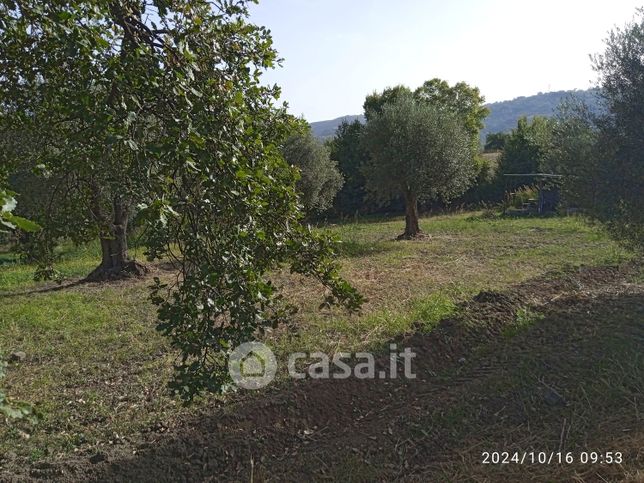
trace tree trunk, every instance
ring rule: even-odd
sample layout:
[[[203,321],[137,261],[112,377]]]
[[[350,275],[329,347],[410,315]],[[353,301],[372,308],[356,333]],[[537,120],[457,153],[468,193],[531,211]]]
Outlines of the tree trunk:
[[[401,239],[410,239],[418,236],[421,232],[419,226],[418,203],[418,198],[416,194],[406,190],[405,195],[405,207],[406,211],[405,218],[405,232],[397,238]]]
[[[147,272],[147,269],[142,265],[130,259],[128,255],[127,233],[128,219],[128,211],[127,207],[118,196],[113,199],[113,218],[108,225],[108,229],[101,235],[100,240],[102,256],[101,264],[86,278],[90,281],[97,281],[109,279],[120,278],[132,275],[141,275]]]
[[[102,260],[101,267],[106,270],[114,270],[121,271],[129,260],[128,254],[127,237],[127,225],[128,219],[127,215],[121,207],[115,206],[114,220],[110,228],[110,233],[100,238],[102,253]]]
[[[87,281],[98,281],[135,275],[142,275],[148,271],[145,266],[129,259],[127,240],[128,214],[128,205],[120,194],[114,195],[112,199],[112,217],[106,214],[101,203],[103,193],[100,185],[93,179],[90,186],[92,192],[91,211],[101,230],[100,240],[102,255],[102,263],[87,277]],[[135,2],[131,2],[122,8],[116,3],[110,3],[110,10],[117,24],[123,28],[124,33],[120,48],[120,58],[124,59],[128,51],[136,47],[137,42],[126,20],[128,16],[140,22],[141,14],[140,9]],[[107,105],[113,107],[117,101],[119,92],[118,83],[114,80],[111,85],[106,101]]]

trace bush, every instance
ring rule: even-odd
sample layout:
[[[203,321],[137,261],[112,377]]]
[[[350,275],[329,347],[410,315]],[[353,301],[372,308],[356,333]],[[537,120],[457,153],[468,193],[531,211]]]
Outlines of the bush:
[[[523,186],[509,194],[509,206],[516,208],[522,208],[524,204],[528,203],[531,200],[537,200],[539,197],[539,192],[537,188],[529,186]]]

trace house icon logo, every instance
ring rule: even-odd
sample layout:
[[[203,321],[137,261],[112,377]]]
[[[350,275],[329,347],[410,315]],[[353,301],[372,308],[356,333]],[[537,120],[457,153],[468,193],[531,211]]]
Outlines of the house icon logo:
[[[229,374],[235,384],[239,387],[246,389],[259,389],[264,387],[271,383],[275,376],[277,365],[276,359],[270,348],[264,344],[259,342],[248,342],[240,345],[234,349],[229,358],[228,365]]]

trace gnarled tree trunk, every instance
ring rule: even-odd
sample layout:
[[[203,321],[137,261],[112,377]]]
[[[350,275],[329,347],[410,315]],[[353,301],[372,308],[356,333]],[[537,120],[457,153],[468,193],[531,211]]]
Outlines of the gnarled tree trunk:
[[[101,202],[103,193],[99,184],[94,179],[90,186],[92,194],[92,213],[101,228],[100,245],[101,243],[102,259],[101,263],[86,279],[90,281],[96,281],[122,277],[132,275],[141,275],[147,272],[146,267],[129,258],[128,253],[127,234],[129,210],[129,205],[121,195],[117,194],[112,197],[111,215],[107,215],[104,211]],[[128,52],[137,47],[137,40],[129,22],[140,22],[141,12],[135,1],[124,6],[114,3],[110,5],[111,12],[117,24],[123,28],[124,33],[120,48],[120,56],[123,60]],[[106,102],[110,106],[114,106],[117,102],[119,91],[119,83],[113,80]]]
[[[418,236],[421,232],[419,226],[418,203],[418,199],[417,195],[409,190],[405,192],[405,232],[399,236],[398,239],[410,239]]]
[[[96,202],[95,207],[95,216],[103,219],[106,226],[100,238],[102,256],[102,260],[100,265],[88,275],[87,281],[97,281],[122,277],[132,275],[141,275],[148,271],[144,266],[129,258],[128,253],[127,232],[129,215],[127,206],[118,195],[113,198],[113,217],[111,220],[107,217],[100,214],[100,208]]]

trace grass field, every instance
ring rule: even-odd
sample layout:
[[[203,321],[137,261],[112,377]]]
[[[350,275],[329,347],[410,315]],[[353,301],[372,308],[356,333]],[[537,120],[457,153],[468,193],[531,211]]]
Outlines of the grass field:
[[[63,251],[58,268],[68,279],[61,285],[32,282],[33,267],[15,263],[9,254],[0,255],[0,355],[24,350],[27,360],[10,366],[3,386],[13,398],[31,402],[42,416],[36,428],[24,424],[0,426],[0,454],[12,456],[0,458],[0,466],[9,469],[77,454],[91,454],[105,447],[135,445],[143,433],[163,434],[174,431],[180,421],[223,401],[210,396],[186,408],[168,396],[165,385],[171,374],[174,354],[155,330],[155,311],[147,299],[147,287],[152,279],[123,281],[102,285],[72,283],[95,267],[99,257],[95,245]],[[279,272],[275,276],[289,297],[302,307],[290,325],[266,334],[266,341],[282,356],[293,351],[317,350],[329,353],[380,348],[390,340],[416,333],[430,333],[440,321],[460,312],[464,303],[482,291],[502,292],[548,273],[552,276],[580,266],[613,266],[627,263],[634,256],[608,239],[606,235],[575,217],[502,219],[478,211],[423,219],[420,225],[430,237],[417,241],[393,241],[404,223],[400,218],[343,223],[322,228],[342,240],[340,247],[343,274],[369,299],[360,315],[349,316],[338,310],[317,311],[324,294],[313,282]],[[522,307],[513,325],[502,330],[498,339],[516,342],[544,317]],[[426,425],[458,425],[458,420],[470,420],[475,407],[464,400],[449,412],[425,417]],[[524,369],[492,378],[500,392],[507,391]],[[641,362],[630,357],[624,370],[636,378],[642,376]],[[514,357],[514,366],[528,368],[530,358]],[[169,275],[158,265],[152,272],[163,277]],[[456,469],[446,466],[446,472],[455,477]],[[638,353],[635,345],[623,353]],[[604,377],[616,377],[609,370]],[[578,377],[586,377],[580,367]],[[455,428],[453,438],[461,438]]]

